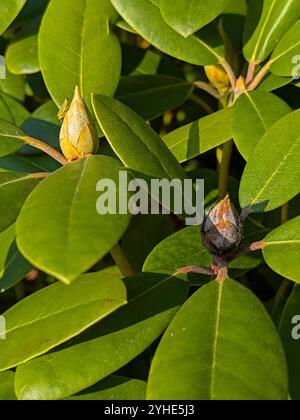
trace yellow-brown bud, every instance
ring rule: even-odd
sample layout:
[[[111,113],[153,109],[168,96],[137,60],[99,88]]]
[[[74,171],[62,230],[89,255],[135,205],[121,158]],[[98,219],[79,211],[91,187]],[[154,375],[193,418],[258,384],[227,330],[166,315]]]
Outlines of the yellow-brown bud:
[[[228,89],[230,86],[230,81],[228,75],[220,65],[208,65],[210,66],[205,66],[205,72],[208,79],[217,89],[220,93],[225,93]]]
[[[99,139],[95,125],[89,112],[80,94],[79,88],[76,86],[73,100],[68,110],[66,110],[66,105],[64,105],[64,115],[60,113],[63,117],[63,122],[60,133],[60,146],[63,153],[67,160],[71,161],[79,159],[87,155],[92,154],[97,152],[99,145]]]

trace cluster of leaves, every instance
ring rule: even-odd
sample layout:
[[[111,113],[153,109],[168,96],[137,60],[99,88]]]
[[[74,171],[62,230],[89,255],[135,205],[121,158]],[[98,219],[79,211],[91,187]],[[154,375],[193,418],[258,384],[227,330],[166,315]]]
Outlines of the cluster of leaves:
[[[222,0],[213,2],[206,0],[2,0],[0,7],[0,53],[5,55],[7,67],[6,79],[0,81],[0,290],[0,305],[7,324],[6,339],[0,341],[0,399],[288,399],[300,399],[300,365],[297,358],[300,342],[291,338],[292,318],[300,313],[299,286],[300,231],[299,201],[300,183],[300,137],[299,84],[292,76],[300,51],[299,28],[300,0]],[[152,216],[100,215],[94,210],[98,195],[95,186],[102,177],[118,181],[119,170],[125,168],[146,178],[204,178],[206,187],[205,202],[207,208],[229,192],[236,205],[251,213],[245,224],[245,242],[262,241],[263,251],[241,256],[229,264],[230,279],[209,281],[201,275],[178,273],[179,268],[193,265],[210,266],[212,257],[200,241],[199,226],[184,227],[182,221],[171,215]],[[100,141],[99,153],[66,164],[59,148],[59,122],[56,115],[65,98],[72,98],[75,86],[79,86],[82,95],[97,124]]]

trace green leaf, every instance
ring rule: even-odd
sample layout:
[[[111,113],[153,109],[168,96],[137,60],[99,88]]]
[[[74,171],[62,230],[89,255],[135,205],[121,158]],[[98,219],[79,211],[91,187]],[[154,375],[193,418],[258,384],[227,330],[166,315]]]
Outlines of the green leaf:
[[[231,108],[226,108],[191,123],[183,126],[167,134],[163,139],[167,146],[177,159],[178,161],[182,163],[210,150],[231,139],[232,138],[231,125],[231,121],[232,115]]]
[[[14,390],[14,379],[15,375],[13,371],[9,371],[5,372],[1,372],[0,375],[0,400],[5,401],[10,400],[16,400],[16,398]]]
[[[288,395],[287,372],[284,353],[276,330],[264,307],[248,289],[232,280],[228,279],[222,282],[214,281],[203,287],[190,298],[177,314],[161,340],[151,366],[147,391],[147,398],[157,400],[286,400]]]
[[[13,124],[0,118],[0,156],[5,156],[10,154],[16,151],[21,148],[24,143],[22,139],[25,135],[22,130]]]
[[[6,94],[2,93],[1,95],[0,93],[0,106],[1,108],[1,103],[4,103],[7,108],[9,112],[8,117],[6,118],[0,114],[0,118],[6,119],[8,121],[13,123],[18,127],[22,125],[26,119],[30,117],[30,112],[17,100]]]
[[[6,320],[6,339],[0,342],[1,361],[0,366],[1,371],[14,367],[44,353],[75,336],[105,317],[126,303],[126,288],[120,279],[121,275],[117,270],[107,269],[100,272],[85,274],[70,286],[66,286],[60,283],[56,283],[41,290],[21,301],[3,314]]]
[[[226,9],[232,1],[230,0],[223,0],[207,2],[206,0],[174,0],[171,2],[168,0],[160,0],[160,9],[163,17],[170,26],[180,34],[185,37],[188,37],[212,21]]]
[[[126,167],[145,175],[160,179],[164,178],[171,179],[184,177],[184,172],[175,158],[161,139],[142,118],[129,108],[114,99],[100,95],[93,95],[93,106],[96,117],[105,135],[114,151]]]
[[[21,10],[24,6],[26,2],[26,0],[2,0],[1,8],[0,13],[0,35],[2,35],[8,27],[13,21],[20,12]]]
[[[294,281],[300,284],[300,268],[298,263],[300,260],[300,216],[291,220],[269,233],[264,240],[265,245],[263,249],[263,254],[266,262],[272,269],[283,277]]]
[[[75,396],[67,398],[67,400],[123,400],[130,400],[134,401],[139,400],[144,400],[146,392],[146,382],[139,380],[135,379],[131,379],[119,376],[110,376],[99,383]]]
[[[294,287],[294,288],[286,304],[280,321],[279,332],[286,354],[289,373],[289,388],[290,394],[293,400],[300,400],[300,376],[299,353],[300,350],[299,329],[300,301],[300,286],[298,285]]]
[[[128,24],[132,27],[145,39],[163,52],[174,57],[189,63],[199,65],[216,64],[221,58],[207,43],[193,36],[186,38],[180,35],[165,22],[158,7],[149,0],[128,0],[125,2],[122,0],[112,0],[112,3],[118,12]]]
[[[300,19],[288,30],[281,40],[277,45],[271,57],[270,71],[275,74],[280,76],[293,77],[299,76],[299,65],[297,66],[298,62],[299,64],[300,46],[299,34],[300,28]]]
[[[212,256],[204,246],[201,239],[200,226],[190,226],[179,231],[170,236],[158,244],[149,255],[146,260],[143,267],[143,271],[150,272],[174,274],[180,268],[187,266],[193,265],[210,267],[212,260]],[[235,276],[258,266],[262,261],[259,255],[255,254],[252,254],[240,257],[229,265],[230,270]],[[193,284],[198,284],[197,279],[202,281],[203,277],[198,275],[189,276]],[[244,242],[249,243],[248,235],[246,233]]]
[[[89,156],[67,165],[49,176],[30,196],[24,206],[18,219],[17,228],[17,243],[21,252],[34,266],[68,284],[106,255],[123,235],[129,223],[130,215],[114,214],[99,215],[96,209],[96,203],[101,194],[96,191],[97,182],[102,179],[109,179],[115,182],[117,204],[119,195],[119,171],[122,169],[119,162],[109,157],[101,156]]]
[[[130,76],[122,78],[116,93],[117,99],[135,111],[143,118],[146,120],[152,120],[181,105],[190,95],[193,88],[193,84],[184,80],[172,77],[159,75],[141,75],[137,76]]]
[[[255,28],[254,32],[244,47],[244,54],[247,60],[258,64],[264,61],[269,56],[279,40],[291,26],[300,16],[300,4],[298,0],[291,0],[287,2],[286,0],[264,0],[262,13],[258,24]]]
[[[34,188],[35,188],[43,177],[41,174],[29,174],[5,172],[0,172],[0,210],[1,214],[0,225],[0,232],[1,232],[15,222],[25,201]]]
[[[294,79],[286,77],[281,77],[274,74],[269,74],[262,82],[258,87],[257,90],[261,91],[270,92],[280,88],[289,84]]]
[[[9,171],[27,173],[36,173],[37,171],[44,172],[53,172],[62,166],[56,161],[49,156],[45,154],[41,155],[27,156],[22,156],[13,154],[5,157],[0,157],[0,171]]]
[[[16,234],[15,229],[15,225],[11,225],[8,229],[0,233],[0,293],[2,293],[14,286],[20,281],[32,270],[32,266],[22,257],[16,246],[15,241]]]
[[[241,180],[240,193],[240,201],[241,207],[252,207],[254,212],[269,211],[279,207],[297,195],[300,191],[300,168],[299,164],[300,152],[299,120],[300,114],[299,110],[287,115],[272,126],[261,139],[252,154],[247,164]]]
[[[260,139],[274,123],[292,111],[291,109],[283,100],[272,94],[267,92],[253,92],[244,94],[240,97],[233,108],[232,117],[232,131],[235,144],[245,160],[248,160]]]
[[[19,75],[26,74],[33,74],[39,72],[40,70],[37,45],[37,35],[32,35],[16,41],[8,46],[5,57],[6,57],[7,68],[11,73]]]
[[[25,98],[25,92],[26,86],[24,77],[21,75],[15,75],[11,74],[7,69],[6,74],[6,78],[4,79],[0,79],[0,92],[8,95],[15,99],[16,99],[21,102],[24,102]]]
[[[1,94],[0,95],[0,118],[7,121],[11,122],[15,122],[13,120],[13,117],[8,106],[6,102],[3,98]]]
[[[42,73],[49,91],[56,104],[60,107],[66,97],[72,99],[76,84],[80,87],[81,93],[86,103],[90,106],[90,96],[92,92],[113,95],[118,85],[121,69],[121,48],[117,38],[108,25],[118,17],[111,5],[109,0],[74,0],[71,5],[69,0],[51,0],[43,19],[39,35],[39,56]]]
[[[66,346],[18,367],[15,385],[18,398],[22,400],[44,400],[65,398],[94,384],[124,366],[151,345],[162,333],[186,298],[188,289],[186,283],[180,279],[172,277],[150,273],[146,273],[125,279],[128,296],[128,304],[98,324],[94,328]]]

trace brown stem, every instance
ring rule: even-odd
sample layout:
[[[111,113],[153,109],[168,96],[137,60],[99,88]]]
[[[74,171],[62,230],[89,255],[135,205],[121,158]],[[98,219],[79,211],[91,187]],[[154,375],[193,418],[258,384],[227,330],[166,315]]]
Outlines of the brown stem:
[[[176,273],[181,274],[185,273],[186,274],[192,273],[199,274],[208,275],[210,276],[215,274],[215,273],[210,267],[192,266],[185,266],[187,267],[183,267],[177,270]]]
[[[252,81],[254,77],[256,64],[253,62],[249,62],[248,70],[246,78],[246,85],[248,85],[251,81],[252,83]]]
[[[60,153],[52,147],[41,141],[37,139],[33,138],[29,136],[25,136],[21,138],[24,142],[44,152],[50,156],[61,164],[64,165],[68,164],[68,162],[66,158]]]
[[[271,61],[268,61],[262,68],[258,73],[254,79],[252,81],[247,87],[248,92],[249,91],[253,91],[260,83],[266,75],[269,70],[270,64],[271,66]]]
[[[226,59],[222,59],[221,61],[220,59],[220,64],[224,69],[226,72],[228,76],[233,90],[235,90],[236,84],[236,77],[230,65],[227,61]]]
[[[197,81],[194,83],[196,87],[206,92],[212,96],[217,99],[220,99],[220,95],[219,95],[218,91],[208,84],[204,82],[201,81]]]
[[[116,264],[120,270],[121,272],[125,277],[134,275],[135,273],[124,253],[120,245],[116,244],[110,252],[111,255]]]
[[[259,241],[247,245],[239,249],[230,257],[228,261],[232,261],[250,252],[255,252],[253,251],[261,250],[266,246],[266,242],[260,241]]]

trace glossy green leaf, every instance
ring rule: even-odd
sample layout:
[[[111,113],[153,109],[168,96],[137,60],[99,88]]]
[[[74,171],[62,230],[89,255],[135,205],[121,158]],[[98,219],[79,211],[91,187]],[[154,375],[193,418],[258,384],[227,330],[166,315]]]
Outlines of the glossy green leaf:
[[[186,298],[188,289],[186,283],[177,278],[149,273],[145,273],[125,280],[128,296],[128,304],[98,324],[94,328],[66,346],[18,367],[15,385],[18,398],[24,400],[44,400],[65,398],[94,384],[124,366],[151,345],[162,333]]]
[[[220,59],[219,55],[205,42],[193,35],[187,39],[180,35],[167,24],[163,18],[158,7],[154,3],[149,0],[128,0],[125,2],[122,0],[112,0],[112,3],[118,12],[123,18],[127,22],[142,36],[149,42],[162,51],[174,57],[192,64],[201,65],[213,64],[217,63]]]
[[[230,108],[226,108],[210,115],[203,117],[200,119],[189,124],[183,126],[167,134],[163,139],[167,146],[177,159],[181,163],[191,159],[216,147],[232,138],[231,125],[232,112]]]
[[[67,165],[49,176],[30,196],[26,202],[18,219],[17,228],[17,241],[20,251],[33,265],[64,282],[69,283],[76,279],[80,274],[89,269],[99,260],[107,254],[122,236],[129,223],[130,215],[114,214],[99,215],[96,209],[97,200],[102,194],[95,189],[100,179],[109,179],[115,182],[117,204],[119,193],[119,172],[121,168],[119,162],[111,158],[103,156],[89,156]]]
[[[26,86],[24,77],[21,75],[15,75],[11,74],[7,69],[6,74],[6,78],[4,79],[0,79],[0,93],[4,93],[21,102],[23,102],[25,98],[25,92]]]
[[[280,76],[293,77],[299,76],[299,68],[300,44],[299,34],[300,28],[300,19],[288,30],[281,40],[277,45],[271,57],[270,71],[275,74]]]
[[[279,207],[297,195],[300,191],[300,168],[299,164],[300,154],[300,138],[299,134],[300,122],[300,111],[298,110],[289,114],[273,125],[259,141],[248,162],[242,177],[240,189],[240,203],[242,208],[250,206],[254,208],[252,209],[259,212],[272,210]]]
[[[105,317],[126,303],[126,288],[120,279],[121,275],[117,270],[107,269],[100,272],[85,274],[70,286],[66,286],[60,283],[56,283],[37,292],[16,304],[3,314],[6,320],[6,339],[0,342],[0,351],[1,355],[0,370],[2,371],[18,365],[44,353],[75,336]]]
[[[143,118],[146,120],[151,120],[158,117],[171,110],[181,105],[190,95],[193,88],[193,84],[184,80],[172,77],[157,75],[138,76],[130,76],[122,78],[116,93],[117,99],[135,111]]]
[[[232,117],[232,132],[235,143],[240,153],[241,153],[245,160],[248,160],[260,139],[274,123],[289,113],[291,109],[283,100],[272,94],[267,92],[253,92],[244,94],[240,97],[233,108]]]
[[[264,238],[265,246],[262,252],[267,263],[272,269],[283,277],[294,281],[300,284],[300,269],[299,265],[300,257],[300,216],[291,220],[274,230]]]
[[[15,241],[16,234],[15,229],[15,225],[11,225],[8,229],[0,233],[0,293],[4,292],[15,285],[20,281],[32,270],[32,266],[22,257],[16,246]]]
[[[17,218],[24,203],[31,192],[38,184],[43,177],[41,174],[26,174],[20,173],[0,172],[0,211],[1,215],[0,224],[0,232],[10,226]]]
[[[21,156],[16,154],[12,154],[4,157],[0,157],[0,171],[9,171],[23,173],[49,172],[53,172],[62,166],[56,161],[49,156],[45,154],[41,155],[25,156]]]
[[[180,34],[186,37],[191,35],[212,21],[226,9],[232,0],[223,0],[208,2],[204,0],[174,0],[171,2],[168,0],[160,0],[159,4],[162,15],[168,24]]]
[[[15,122],[13,120],[13,117],[8,106],[6,102],[0,93],[0,118],[7,121],[11,122]]]
[[[293,400],[300,400],[300,367],[299,362],[300,340],[299,330],[300,314],[300,286],[298,285],[294,287],[294,288],[286,304],[280,321],[279,332],[285,351],[287,359],[289,374],[289,388],[290,394]]]
[[[254,32],[244,47],[244,54],[247,60],[258,64],[264,61],[269,56],[279,40],[291,26],[300,16],[300,4],[298,0],[289,0],[288,2],[285,0],[264,0],[262,13],[258,24]]]
[[[164,178],[171,179],[184,177],[184,173],[177,161],[161,139],[142,118],[129,108],[114,99],[100,95],[93,95],[93,102],[94,111],[97,119],[110,144],[114,151],[126,167],[143,174],[157,178]]]
[[[179,231],[170,236],[158,244],[149,255],[144,264],[143,271],[150,272],[174,274],[180,268],[187,266],[193,265],[210,267],[212,260],[212,256],[204,246],[201,239],[200,226],[190,226]],[[230,263],[229,267],[232,274],[236,276],[258,266],[262,260],[260,256],[254,253],[254,254],[245,255]],[[191,283],[197,282],[197,279],[201,281],[199,274],[191,276]],[[245,242],[249,243],[248,235],[245,235]],[[259,239],[262,239],[263,233]]]
[[[24,142],[21,138],[25,135],[23,131],[13,124],[0,118],[0,156],[5,156],[10,154],[16,151],[21,148]]]
[[[59,107],[66,97],[72,98],[74,93],[74,86],[79,85],[83,98],[89,106],[91,92],[113,95],[118,84],[121,70],[121,48],[118,40],[108,24],[118,18],[116,13],[112,7],[109,0],[74,0],[71,5],[69,0],[51,0],[43,19],[39,35],[39,56],[42,73],[49,92],[56,103]]]
[[[4,32],[13,21],[20,12],[24,6],[26,2],[26,0],[2,0],[1,4],[0,17],[0,35]]]
[[[286,400],[288,396],[287,371],[284,353],[277,332],[262,303],[245,287],[230,279],[220,282],[214,281],[203,287],[186,302],[170,324],[160,343],[152,363],[147,390],[147,398],[155,400],[270,400]]]
[[[5,104],[9,112],[8,118],[6,118],[0,114],[0,118],[2,118],[13,123],[18,127],[22,125],[26,119],[28,119],[30,115],[30,112],[26,109],[24,105],[22,104],[17,100],[6,94],[2,93],[1,95],[0,93],[0,108],[1,106],[1,102]]]
[[[14,378],[15,374],[11,371],[6,371],[8,372],[1,372],[0,375],[0,400],[5,401],[17,400],[16,399],[16,398],[14,390]]]
[[[110,376],[99,383],[75,396],[67,398],[67,400],[117,400],[122,401],[129,400],[133,401],[140,400],[144,400],[146,392],[146,382],[139,380],[135,379],[131,379],[119,376]]]
[[[262,82],[258,87],[257,90],[261,91],[270,92],[280,88],[289,84],[293,79],[288,77],[284,77],[278,76],[274,74],[269,74]]]
[[[5,57],[6,57],[7,68],[11,73],[19,75],[22,74],[31,74],[36,73],[40,71],[37,42],[37,35],[33,35],[28,37],[18,40],[8,46]]]

